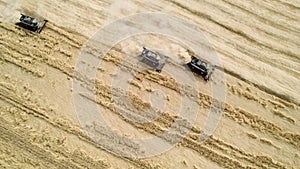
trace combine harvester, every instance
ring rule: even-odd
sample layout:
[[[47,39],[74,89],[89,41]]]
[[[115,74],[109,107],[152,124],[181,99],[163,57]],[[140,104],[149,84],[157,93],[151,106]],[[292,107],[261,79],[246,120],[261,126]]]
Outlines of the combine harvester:
[[[39,19],[35,18],[22,14],[21,13],[20,22],[16,23],[16,25],[17,25],[28,30],[35,32],[39,34],[40,34],[46,25],[46,24],[48,21],[49,20],[45,20],[41,22],[40,23]]]
[[[158,72],[161,72],[167,61],[168,57],[166,56],[160,55],[157,53],[147,49],[144,47],[143,46],[143,50],[140,56],[142,57],[142,59],[141,61],[149,66],[153,68],[156,68],[154,69]]]
[[[186,64],[189,67],[190,71],[191,71],[203,77],[204,80],[206,81],[210,80],[212,74],[215,69],[215,65],[213,65],[206,61],[202,59],[197,58],[193,56],[191,56],[191,61]],[[157,72],[161,72],[166,63],[169,58],[168,56],[161,55],[153,51],[149,50],[144,47],[143,46],[143,50],[140,56],[142,57],[141,63],[142,62],[146,64],[152,68],[154,68]]]
[[[208,81],[210,78],[215,68],[215,65],[210,64],[202,59],[199,59],[193,56],[191,57],[191,61],[188,63],[187,64],[191,71],[196,73],[203,77],[205,81]]]

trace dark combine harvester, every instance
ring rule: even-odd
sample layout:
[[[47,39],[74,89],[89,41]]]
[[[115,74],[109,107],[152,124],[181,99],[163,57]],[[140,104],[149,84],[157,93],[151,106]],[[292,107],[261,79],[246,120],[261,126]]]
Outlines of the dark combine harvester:
[[[156,68],[154,69],[158,72],[162,72],[161,71],[166,63],[166,62],[168,58],[169,57],[160,55],[157,53],[149,50],[144,47],[143,46],[143,50],[140,56],[142,56],[143,57],[141,61],[149,66],[153,68]]]
[[[41,22],[36,18],[31,17],[23,14],[21,14],[20,20],[21,21],[17,23],[17,25],[24,28],[37,33],[41,33],[45,26],[48,21],[46,20],[45,20],[42,22]]]
[[[210,64],[207,62],[201,59],[195,58],[197,57],[192,56],[192,61],[187,64],[191,70],[192,71],[200,75],[204,78],[204,80],[208,81],[210,78],[215,68],[215,66]]]

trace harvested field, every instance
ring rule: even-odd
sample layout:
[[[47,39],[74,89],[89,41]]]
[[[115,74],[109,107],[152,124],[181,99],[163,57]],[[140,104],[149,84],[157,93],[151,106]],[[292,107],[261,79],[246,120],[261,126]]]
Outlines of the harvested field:
[[[300,2],[296,0],[244,0],[200,0],[148,1],[112,0],[103,1],[89,0],[53,0],[49,1],[25,0],[0,0],[0,86],[0,168],[235,168],[299,168],[300,164],[300,35]],[[198,87],[192,90],[184,84],[186,76],[170,74],[167,70],[186,70],[181,63],[187,62],[192,52],[187,45],[165,36],[151,33],[128,37],[117,44],[102,58],[100,67],[93,67],[87,62],[79,62],[82,50],[88,50],[90,55],[98,59],[102,52],[86,45],[97,31],[118,19],[142,12],[162,12],[188,21],[194,25],[197,30],[203,33],[221,59],[210,81],[206,83],[201,76],[194,74]],[[227,87],[222,117],[212,135],[204,142],[199,142],[214,99],[212,95],[212,85],[221,83]],[[157,155],[145,158],[135,158],[137,154],[146,154],[139,144],[127,138],[152,137],[168,131],[177,119],[179,125],[175,127],[177,132],[161,136],[160,140],[167,145],[174,143],[174,147]],[[143,68],[136,57],[142,49],[143,45],[162,50],[171,56],[168,65],[161,73]],[[88,91],[93,91],[94,97],[82,92],[79,96],[84,102],[96,104],[107,123],[106,127],[96,123],[92,126],[83,126],[81,120],[94,118],[88,108],[78,106],[74,100],[74,92],[77,81]],[[37,34],[16,26],[20,12],[44,19],[50,20],[41,34]],[[185,96],[193,101],[188,106],[197,106],[194,122],[186,119],[190,114],[183,116],[180,112]],[[76,69],[78,64],[85,65],[88,71],[94,69],[98,70],[95,79],[79,75]],[[224,70],[225,78],[217,82],[217,76]],[[80,108],[87,113],[82,118],[76,110]],[[128,80],[127,74],[132,76],[132,80]],[[127,88],[117,84],[126,84]],[[93,132],[93,137],[86,131]],[[114,130],[113,134],[107,127]]]

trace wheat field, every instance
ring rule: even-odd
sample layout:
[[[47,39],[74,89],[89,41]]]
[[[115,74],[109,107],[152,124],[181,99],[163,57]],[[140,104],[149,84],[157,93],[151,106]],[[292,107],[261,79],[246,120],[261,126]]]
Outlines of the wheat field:
[[[296,0],[189,0],[154,1],[124,0],[53,0],[49,1],[23,0],[16,1],[0,0],[0,80],[0,168],[195,168],[289,168],[297,169],[300,165],[300,30],[300,2]],[[82,98],[87,102],[94,101],[102,112],[110,127],[117,131],[119,135],[112,134],[103,127],[95,125],[88,129],[94,130],[95,137],[102,139],[101,144],[86,133],[87,128],[80,123],[73,98],[75,78],[83,83],[92,79],[77,79],[76,65],[83,49],[89,49],[92,56],[101,55],[97,49],[91,49],[86,45],[96,32],[105,26],[121,18],[143,12],[159,12],[168,14],[193,23],[198,31],[203,33],[221,60],[215,74],[222,69],[225,79],[221,82],[226,86],[224,106],[221,118],[212,135],[203,143],[198,141],[202,131],[202,127],[214,99],[211,93],[211,85],[216,83],[216,77],[212,76],[212,80],[206,83],[200,76],[194,75],[198,84],[197,97],[190,96],[199,108],[198,115],[193,125],[186,121],[179,113],[179,106],[185,93],[180,89],[182,84],[176,81],[165,71],[158,73],[151,70],[135,73],[132,80],[123,82],[129,86],[128,92],[117,85],[112,85],[112,79],[119,79],[116,70],[122,66],[121,71],[129,73],[136,72],[139,67],[133,60],[126,60],[128,53],[138,54],[143,45],[165,49],[180,60],[189,55],[188,46],[157,34],[139,35],[125,39],[112,48],[103,58],[101,66],[97,67],[98,74],[94,82],[94,88],[89,89],[95,93],[95,101],[91,96],[82,94]],[[114,153],[100,145],[109,145],[112,149],[129,155],[131,149],[138,149],[136,144],[124,138],[140,137],[157,135],[168,130],[178,118],[182,122],[176,128],[180,131],[191,126],[187,135],[172,135],[160,138],[166,142],[171,143],[182,137],[171,149],[155,156],[144,158],[135,158]],[[121,113],[140,118],[149,118],[157,114],[140,114],[125,103],[122,95],[128,95],[132,105],[136,109],[142,111],[150,109],[154,101],[148,96],[161,97],[157,89],[164,92],[166,96],[161,98],[166,105],[161,116],[142,124],[124,117]],[[14,25],[18,20],[19,12],[44,19],[49,21],[40,35]],[[185,69],[177,63],[170,62],[170,69]],[[86,116],[90,115],[89,109],[84,109]]]

